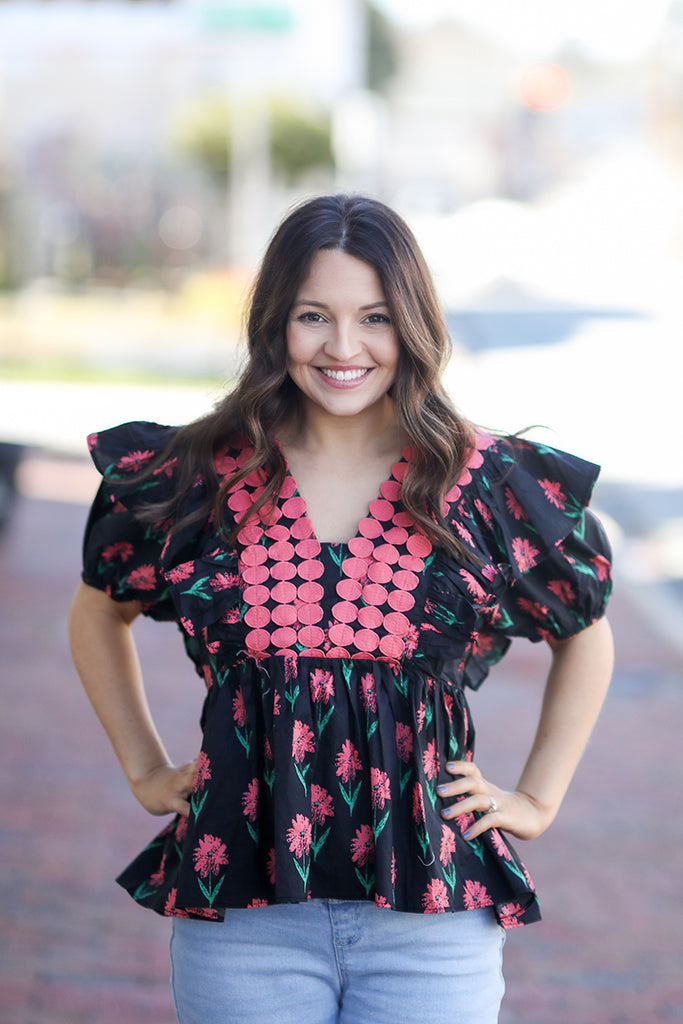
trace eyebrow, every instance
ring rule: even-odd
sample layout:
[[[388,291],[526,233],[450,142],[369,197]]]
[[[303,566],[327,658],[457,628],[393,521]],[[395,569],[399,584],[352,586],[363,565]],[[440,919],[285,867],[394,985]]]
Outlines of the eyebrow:
[[[328,304],[312,300],[303,299],[295,301],[294,306],[308,305],[323,309],[327,309],[329,308]],[[383,307],[388,308],[388,303],[384,300],[362,306],[358,308],[362,311]]]

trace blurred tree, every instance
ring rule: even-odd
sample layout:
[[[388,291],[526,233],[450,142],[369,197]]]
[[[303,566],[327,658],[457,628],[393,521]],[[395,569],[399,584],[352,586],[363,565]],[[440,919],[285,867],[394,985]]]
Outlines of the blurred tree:
[[[398,62],[392,29],[388,20],[377,8],[371,0],[365,0],[366,42],[365,73],[365,83],[368,89],[375,92],[381,92],[397,70]]]
[[[310,171],[319,168],[332,168],[334,164],[332,151],[330,118],[326,113],[300,106],[293,101],[275,99],[267,103],[267,117],[269,133],[269,153],[272,169],[290,184]],[[218,185],[224,186],[228,179],[231,162],[231,134],[232,112],[230,101],[223,97],[207,97],[187,111],[174,133],[174,144],[181,153],[198,163]]]

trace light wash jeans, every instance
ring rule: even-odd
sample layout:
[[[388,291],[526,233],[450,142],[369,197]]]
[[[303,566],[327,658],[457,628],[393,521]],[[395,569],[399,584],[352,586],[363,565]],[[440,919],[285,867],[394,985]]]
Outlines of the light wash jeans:
[[[228,911],[223,924],[174,918],[171,950],[173,991],[179,1024],[496,1024],[504,987],[501,966],[504,932],[488,909],[423,915],[381,909],[368,902],[314,900],[307,903]]]

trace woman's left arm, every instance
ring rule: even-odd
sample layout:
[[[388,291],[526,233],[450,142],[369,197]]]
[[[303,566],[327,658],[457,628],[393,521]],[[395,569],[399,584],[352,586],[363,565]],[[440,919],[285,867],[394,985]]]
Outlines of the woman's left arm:
[[[459,801],[441,812],[445,820],[476,811],[485,813],[469,829],[466,838],[472,839],[491,828],[502,829],[521,839],[535,838],[547,828],[556,815],[598,716],[609,685],[613,664],[613,645],[611,632],[607,619],[603,618],[581,632],[564,641],[550,641],[553,657],[545,689],[537,732],[523,772],[514,791],[505,791],[484,779],[473,762],[454,762],[446,767],[455,780],[438,788],[439,796],[448,798],[461,797]]]

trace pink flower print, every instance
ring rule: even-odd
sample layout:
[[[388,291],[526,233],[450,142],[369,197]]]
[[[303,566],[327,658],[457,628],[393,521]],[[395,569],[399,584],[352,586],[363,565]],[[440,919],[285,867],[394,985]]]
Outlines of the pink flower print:
[[[185,617],[181,617],[181,624],[190,637],[195,635],[193,622],[189,618]]]
[[[332,673],[326,670],[316,669],[310,675],[310,687],[312,700],[316,703],[321,702],[326,705],[334,696],[334,681]]]
[[[131,572],[127,579],[127,583],[130,587],[141,590],[153,590],[156,585],[156,575],[154,566],[150,564],[146,564],[139,567]]]
[[[247,716],[246,707],[243,695],[242,690],[238,689],[232,702],[234,720],[240,728],[244,728],[247,722]]]
[[[457,520],[455,520],[454,523],[457,531],[462,539],[470,546],[474,546],[473,538],[469,530],[465,527]]]
[[[475,499],[474,503],[475,507],[488,527],[491,527],[493,523],[491,512],[487,505],[480,499]]]
[[[506,844],[497,829],[490,829],[488,833],[495,849],[499,856],[501,856],[506,860],[511,860],[512,858],[511,854]]]
[[[401,761],[405,764],[409,763],[413,750],[413,735],[411,727],[403,723],[398,722],[396,726],[396,741],[398,754]]]
[[[395,850],[392,846],[391,865],[391,878],[392,886],[396,885],[395,884],[397,875]]]
[[[417,711],[418,732],[422,731],[424,725],[426,712],[426,708],[425,703],[421,701]]]
[[[150,876],[149,883],[153,888],[158,888],[163,884],[165,877],[165,871],[167,854],[164,853],[158,870]]]
[[[547,606],[544,606],[539,603],[523,597],[517,598],[517,604],[520,609],[525,612],[538,621],[545,621],[547,618],[548,610]]]
[[[273,705],[273,716],[279,716],[281,709],[281,698],[279,692],[275,692],[274,696]]]
[[[468,591],[477,601],[485,601],[488,595],[474,577],[465,569],[459,570],[459,574],[466,583]]]
[[[491,564],[487,564],[482,567],[481,572],[484,577],[490,582],[494,580],[498,574],[498,570],[495,566]]]
[[[239,585],[240,581],[240,577],[234,574],[219,572],[209,581],[211,589],[215,592],[220,592]]]
[[[174,468],[177,463],[177,457],[174,457],[167,460],[152,472],[154,476],[164,475],[169,478],[172,477]]]
[[[521,572],[526,572],[536,564],[536,558],[539,553],[538,549],[534,548],[528,540],[520,537],[515,537],[512,541],[513,553],[514,557]]]
[[[181,816],[176,827],[176,834],[175,832],[176,839],[179,843],[184,840],[187,832],[188,822],[188,816]]]
[[[204,789],[207,782],[211,781],[212,775],[211,776],[210,760],[204,751],[199,754],[193,789],[194,792],[198,792]]]
[[[417,647],[419,639],[419,631],[415,625],[411,624],[404,638],[404,648],[406,657],[411,658]]]
[[[442,835],[440,847],[440,862],[445,866],[449,866],[456,849],[455,836],[453,831],[448,825],[442,825]]]
[[[266,871],[269,883],[274,886],[276,877],[275,872],[275,852],[274,848],[271,848],[268,853],[266,861]]]
[[[247,789],[242,796],[242,801],[243,813],[252,823],[255,822],[258,816],[259,804],[259,781],[255,777],[249,784]]]
[[[439,756],[436,747],[436,741],[432,740],[427,746],[427,748],[423,753],[423,766],[426,777],[431,781],[436,777],[439,769]]]
[[[263,744],[264,756],[266,760],[271,761],[273,760],[273,755],[271,746],[268,738],[265,736]]]
[[[475,820],[474,814],[470,813],[460,815],[453,820],[460,830],[461,834],[464,834],[474,822]]]
[[[361,770],[362,766],[358,752],[349,739],[343,742],[341,751],[337,755],[335,760],[336,766],[336,775],[341,778],[344,783],[348,783],[351,780],[355,779],[356,773]]]
[[[312,828],[310,820],[302,814],[298,814],[292,821],[291,826],[287,831],[287,840],[289,845],[289,849],[297,858],[301,859],[309,854],[312,840]]]
[[[295,720],[293,731],[292,744],[292,756],[297,764],[301,764],[305,757],[306,753],[313,753],[315,749],[314,737],[310,727],[301,721]]]
[[[352,840],[350,846],[353,862],[360,866],[364,866],[369,862],[373,862],[375,854],[373,831],[369,825],[365,824],[355,831],[357,832]]]
[[[134,553],[133,545],[129,542],[125,541],[120,541],[107,546],[103,549],[101,555],[102,559],[105,563],[109,563],[118,558],[123,563],[127,562]]]
[[[449,906],[448,895],[445,883],[440,879],[433,879],[429,884],[426,891],[422,897],[422,903],[425,913],[444,913]]]
[[[259,898],[253,898],[247,905],[247,909],[254,909],[263,907],[267,907],[269,905],[267,900]]]
[[[314,823],[322,825],[327,818],[334,816],[333,798],[326,789],[315,784],[311,786],[311,812]]]
[[[371,767],[370,771],[371,777],[371,803],[373,808],[382,810],[386,802],[391,799],[390,790],[390,782],[387,773],[376,768]]]
[[[220,869],[228,864],[227,850],[224,844],[215,836],[206,834],[199,842],[193,853],[193,858],[195,871],[203,878],[207,878],[211,874],[216,874]]]
[[[590,559],[591,564],[595,565],[598,580],[602,582],[610,578],[610,563],[604,556],[599,555]]]
[[[374,902],[376,907],[380,908],[391,909],[391,907],[389,903],[385,897],[375,893]]]
[[[472,880],[465,881],[464,896],[464,901],[466,909],[471,910],[492,906],[493,902],[484,886],[479,882]]]
[[[223,624],[228,625],[234,624],[240,621],[240,612],[238,606],[230,607],[221,618],[220,622]]]
[[[570,606],[576,603],[576,594],[567,580],[552,580],[547,583],[548,590],[555,594],[560,599],[563,604]]]
[[[151,450],[137,450],[122,457],[117,464],[117,468],[137,472],[142,465],[156,454]]]
[[[515,520],[522,521],[528,520],[528,516],[518,501],[512,490],[508,487],[505,491],[506,505],[508,510]]]
[[[374,676],[370,673],[366,673],[361,678],[360,684],[361,694],[361,699],[366,713],[377,712],[376,688]]]
[[[413,789],[412,814],[414,822],[419,825],[425,823],[425,812],[424,797],[421,784],[419,782],[415,782]]]
[[[509,929],[522,926],[520,918],[523,913],[523,907],[518,903],[508,903],[500,907],[499,914],[500,923],[504,929]]]
[[[454,699],[452,694],[446,692],[444,695],[444,705],[450,722],[452,723],[453,717]]]
[[[565,505],[566,495],[562,492],[560,482],[544,479],[539,481],[542,488],[548,501],[556,507],[563,510],[565,509]]]

